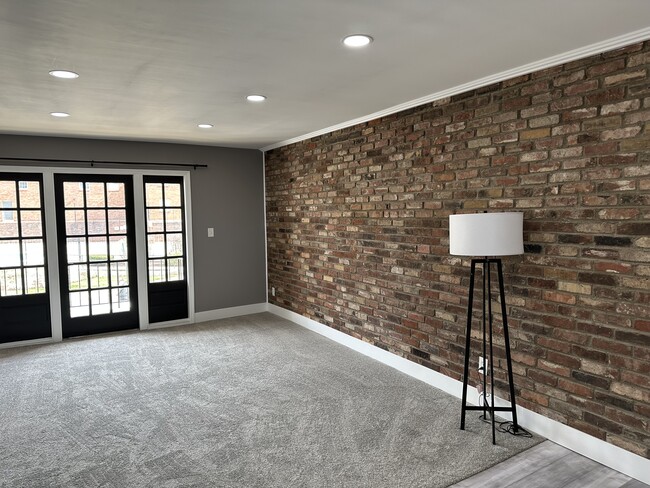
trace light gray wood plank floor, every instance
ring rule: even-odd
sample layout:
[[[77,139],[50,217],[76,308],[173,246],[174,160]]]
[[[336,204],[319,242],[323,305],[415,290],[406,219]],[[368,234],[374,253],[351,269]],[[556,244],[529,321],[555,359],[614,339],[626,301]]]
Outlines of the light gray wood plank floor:
[[[536,488],[583,488],[587,487],[606,488],[650,488],[650,486],[600,464],[550,441],[545,441],[540,444],[509,459],[485,471],[454,485],[453,488],[513,488],[517,487]]]

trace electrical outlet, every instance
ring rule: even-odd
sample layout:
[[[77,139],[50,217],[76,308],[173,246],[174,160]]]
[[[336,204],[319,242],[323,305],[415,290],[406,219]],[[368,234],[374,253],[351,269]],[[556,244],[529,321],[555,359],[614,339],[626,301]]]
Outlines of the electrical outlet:
[[[272,287],[271,290],[271,294],[274,298],[276,296],[276,292],[275,287]]]
[[[489,366],[489,360],[480,356],[479,355],[478,368],[479,373],[484,374]]]

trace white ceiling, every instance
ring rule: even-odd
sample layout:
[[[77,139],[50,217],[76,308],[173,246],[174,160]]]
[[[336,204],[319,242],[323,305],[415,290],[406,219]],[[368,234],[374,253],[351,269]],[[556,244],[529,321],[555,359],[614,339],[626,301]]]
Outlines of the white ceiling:
[[[52,135],[164,141],[255,148],[269,146],[524,65],[637,31],[650,37],[650,1],[644,0],[219,0],[1,0],[0,5],[0,133]],[[365,50],[349,50],[340,41],[349,33],[369,33],[376,40]],[[82,76],[75,80],[60,80],[47,75],[54,68],[75,70]],[[245,101],[246,94],[263,93],[269,99],[260,105]],[[48,114],[53,111],[68,111],[72,117],[57,120]],[[210,130],[196,128],[202,122],[215,124]]]

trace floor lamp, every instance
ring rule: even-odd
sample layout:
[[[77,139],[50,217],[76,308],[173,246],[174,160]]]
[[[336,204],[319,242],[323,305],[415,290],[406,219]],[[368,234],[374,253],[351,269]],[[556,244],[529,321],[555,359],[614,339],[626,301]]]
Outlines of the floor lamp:
[[[523,254],[523,214],[519,212],[503,212],[499,213],[487,213],[451,215],[449,222],[449,242],[451,255],[466,256],[484,256],[471,260],[463,381],[461,417],[460,429],[464,431],[466,410],[483,410],[483,415],[490,414],[492,429],[492,443],[496,444],[495,433],[495,412],[511,412],[514,432],[518,431],[515,396],[506,309],[501,256],[516,255]],[[482,320],[482,348],[483,358],[489,357],[487,368],[484,361],[478,367],[483,369],[483,405],[467,406],[467,390],[468,382],[475,273],[477,264],[481,264],[483,281]],[[497,270],[510,397],[510,407],[494,407],[494,374],[492,302],[491,281],[491,268],[495,263]],[[486,398],[488,374],[490,378],[490,404]],[[489,356],[486,355],[486,339],[489,339]]]

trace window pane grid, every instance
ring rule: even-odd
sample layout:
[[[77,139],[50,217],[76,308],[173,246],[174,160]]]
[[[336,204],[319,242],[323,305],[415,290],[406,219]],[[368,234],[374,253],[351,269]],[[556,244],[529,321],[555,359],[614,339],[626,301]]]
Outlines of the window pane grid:
[[[147,241],[148,277],[150,283],[158,283],[184,280],[185,240],[182,199],[182,185],[178,183],[147,183],[145,185],[145,210]]]
[[[27,294],[46,293],[45,262],[45,248],[42,203],[42,186],[40,180],[9,176],[4,180],[0,174],[0,200],[2,200],[2,212],[0,212],[0,296],[17,296]]]
[[[67,239],[70,304],[71,316],[76,317],[106,314],[130,310],[130,303],[128,286],[129,282],[128,269],[128,252],[125,187],[124,183],[100,182],[65,182],[64,187],[66,212],[83,222],[83,232],[81,236]],[[81,224],[75,227],[66,225],[67,236],[77,236],[82,231]],[[76,290],[86,290],[82,294]]]

